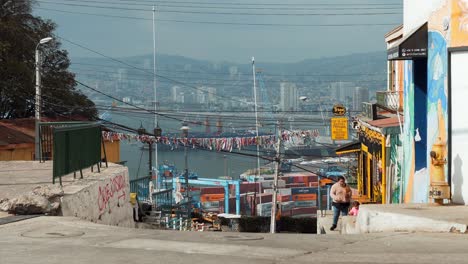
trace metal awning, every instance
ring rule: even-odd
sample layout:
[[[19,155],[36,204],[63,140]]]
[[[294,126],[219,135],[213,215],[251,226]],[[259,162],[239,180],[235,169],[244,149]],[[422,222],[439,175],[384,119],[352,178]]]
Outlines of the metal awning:
[[[353,141],[353,142],[346,144],[336,149],[335,150],[336,154],[339,155],[351,153],[357,152],[361,151],[361,142],[359,141]]]
[[[421,26],[412,31],[404,37],[387,50],[387,60],[411,60],[421,58],[427,58],[428,36],[428,27],[427,22]]]

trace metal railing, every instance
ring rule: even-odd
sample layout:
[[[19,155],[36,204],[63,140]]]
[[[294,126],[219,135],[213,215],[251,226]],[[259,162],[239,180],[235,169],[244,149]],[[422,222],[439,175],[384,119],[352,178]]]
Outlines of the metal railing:
[[[139,201],[150,201],[149,182],[150,184],[151,178],[148,176],[146,176],[141,178],[130,180],[130,189],[131,193],[136,193]]]
[[[326,185],[326,186],[318,188],[317,189],[317,216],[320,211],[320,216],[324,216],[327,210],[331,210],[332,204],[332,199],[331,201],[330,193],[331,185]]]
[[[403,91],[378,91],[376,92],[377,102],[379,104],[385,106],[391,109],[399,112],[403,111],[403,106],[402,101]]]

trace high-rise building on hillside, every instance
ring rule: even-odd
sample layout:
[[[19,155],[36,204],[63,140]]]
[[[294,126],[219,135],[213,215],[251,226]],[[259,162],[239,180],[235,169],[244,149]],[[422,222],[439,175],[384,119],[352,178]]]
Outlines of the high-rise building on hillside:
[[[358,111],[362,110],[362,103],[364,102],[368,102],[369,100],[369,90],[368,88],[360,87],[355,87],[354,91],[353,100],[353,109],[354,111]]]
[[[331,91],[330,95],[333,99],[337,101],[336,103],[350,104],[352,103],[352,99],[354,95],[354,84],[351,82],[335,82],[330,84]]]
[[[282,82],[280,85],[280,109],[283,111],[297,111],[298,109],[298,90],[295,84],[294,83]]]

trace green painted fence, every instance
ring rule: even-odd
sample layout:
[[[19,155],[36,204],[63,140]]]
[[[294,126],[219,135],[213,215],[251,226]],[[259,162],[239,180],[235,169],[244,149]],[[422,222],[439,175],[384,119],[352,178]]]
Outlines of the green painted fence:
[[[53,183],[55,183],[55,179],[59,178],[61,182],[61,177],[65,175],[91,166],[100,162],[101,158],[101,128],[99,124],[82,124],[70,126],[54,128],[53,134],[53,149],[54,153],[53,158]]]

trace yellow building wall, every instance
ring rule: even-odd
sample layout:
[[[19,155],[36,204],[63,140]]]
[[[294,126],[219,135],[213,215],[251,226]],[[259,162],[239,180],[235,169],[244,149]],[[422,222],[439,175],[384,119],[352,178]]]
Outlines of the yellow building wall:
[[[120,141],[116,140],[112,141],[104,141],[105,149],[107,156],[107,161],[110,162],[117,163],[121,161],[120,158]],[[105,157],[104,152],[104,150],[101,145],[101,157],[103,158]]]
[[[3,161],[23,160],[28,161],[33,160],[34,154],[34,147],[29,147],[31,148],[4,149],[0,149],[0,160]]]

